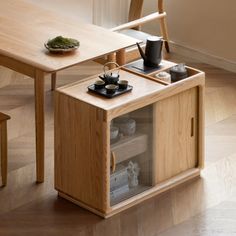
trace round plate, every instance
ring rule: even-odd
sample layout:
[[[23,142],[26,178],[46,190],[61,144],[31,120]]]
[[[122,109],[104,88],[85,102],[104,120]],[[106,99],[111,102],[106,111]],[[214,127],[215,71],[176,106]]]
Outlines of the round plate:
[[[45,48],[49,50],[50,52],[57,53],[71,52],[76,50],[80,47],[78,46],[77,46],[65,49],[61,48],[52,48],[48,46],[47,42],[45,43],[44,44]]]

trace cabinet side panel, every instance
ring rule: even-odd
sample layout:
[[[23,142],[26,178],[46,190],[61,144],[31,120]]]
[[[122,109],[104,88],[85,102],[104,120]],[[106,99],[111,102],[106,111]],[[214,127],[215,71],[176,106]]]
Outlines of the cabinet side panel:
[[[105,212],[107,208],[108,204],[107,194],[108,190],[107,177],[107,169],[109,169],[107,163],[107,145],[105,116],[103,111],[97,108],[63,94],[56,92],[55,95],[55,188],[60,191],[85,204],[100,211]]]
[[[194,87],[178,94],[162,100],[158,102],[154,105],[154,156],[154,176],[153,181],[155,185],[184,171],[191,168],[197,167],[198,147],[198,96],[198,88]]]

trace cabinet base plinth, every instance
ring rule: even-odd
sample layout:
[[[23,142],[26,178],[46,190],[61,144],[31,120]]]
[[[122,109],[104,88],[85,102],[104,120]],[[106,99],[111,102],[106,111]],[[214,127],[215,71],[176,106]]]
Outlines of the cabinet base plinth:
[[[127,209],[152,197],[164,192],[177,186],[183,183],[185,183],[198,177],[200,177],[200,169],[198,168],[194,168],[186,171],[173,177],[172,178],[161,183],[148,190],[122,202],[109,208],[107,212],[102,212],[89,206],[70,196],[66,194],[59,191],[58,190],[58,195],[63,198],[70,201],[79,206],[83,208],[88,210],[93,213],[104,218],[106,218],[110,217]]]
[[[104,218],[107,218],[107,215],[104,213],[87,205],[83,203],[78,200],[77,200],[70,196],[66,194],[59,191],[58,192],[58,196],[59,196],[79,206],[87,210],[88,210],[93,213]]]

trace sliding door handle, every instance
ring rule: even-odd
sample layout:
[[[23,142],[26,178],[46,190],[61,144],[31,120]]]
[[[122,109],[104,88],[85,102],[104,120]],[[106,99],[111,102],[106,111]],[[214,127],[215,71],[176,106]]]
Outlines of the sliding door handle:
[[[194,137],[194,117],[192,117],[191,120],[191,137]]]
[[[112,151],[111,154],[111,166],[112,172],[115,172],[116,168],[116,159],[115,152]]]

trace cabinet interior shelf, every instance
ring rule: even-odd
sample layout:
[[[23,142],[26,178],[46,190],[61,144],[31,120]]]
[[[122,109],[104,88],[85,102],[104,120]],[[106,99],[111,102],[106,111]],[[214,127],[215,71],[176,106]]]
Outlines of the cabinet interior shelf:
[[[111,145],[111,152],[114,152],[116,157],[116,164],[117,164],[126,160],[130,158],[138,155],[144,153],[147,149],[147,141],[148,139],[146,134],[135,134],[135,135],[127,137],[124,137],[115,143]]]

